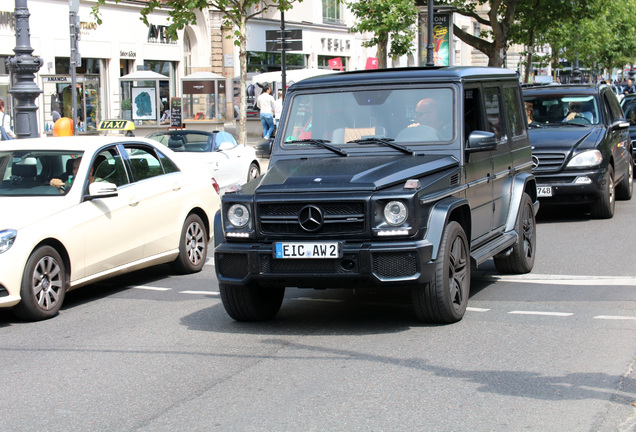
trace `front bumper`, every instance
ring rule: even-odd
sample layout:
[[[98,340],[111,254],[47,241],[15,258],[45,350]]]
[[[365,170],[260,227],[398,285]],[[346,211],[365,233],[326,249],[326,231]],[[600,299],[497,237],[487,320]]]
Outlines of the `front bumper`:
[[[410,242],[374,243],[342,243],[342,258],[334,259],[275,259],[272,243],[221,243],[215,250],[215,267],[219,282],[230,285],[247,285],[255,283],[262,286],[277,286],[307,288],[350,288],[362,286],[388,286],[421,284],[431,281],[435,274],[435,262],[431,261],[433,245],[425,240]]]
[[[596,201],[602,195],[606,185],[606,175],[608,171],[606,167],[592,170],[566,172],[555,174],[535,174],[537,187],[550,186],[552,189],[552,197],[539,197],[541,202],[548,203],[566,202],[573,203],[590,203]]]

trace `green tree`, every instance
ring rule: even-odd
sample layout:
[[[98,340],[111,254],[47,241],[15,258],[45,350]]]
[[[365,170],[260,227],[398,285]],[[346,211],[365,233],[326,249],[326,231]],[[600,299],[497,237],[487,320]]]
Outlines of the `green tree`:
[[[243,143],[247,141],[246,121],[247,103],[247,21],[271,8],[275,8],[282,12],[290,9],[295,1],[299,2],[303,0],[273,0],[255,12],[250,11],[253,6],[262,5],[261,0],[146,0],[141,12],[141,20],[149,26],[147,16],[157,8],[168,8],[171,21],[167,30],[170,37],[177,39],[177,30],[181,30],[187,25],[196,23],[195,10],[206,11],[210,9],[216,9],[222,13],[225,27],[233,30],[234,44],[239,47],[240,81],[239,126],[239,142]],[[104,5],[107,0],[98,0],[92,11],[99,25],[101,22],[99,11],[100,5]],[[124,0],[110,0],[118,3]]]
[[[369,41],[365,41],[361,46],[370,47],[377,46],[378,68],[387,68],[387,51],[389,38],[391,42],[388,54],[392,59],[411,53],[413,49],[413,42],[416,34],[414,25],[416,24],[418,11],[413,0],[361,0],[345,2],[358,21],[349,31],[359,33],[370,32],[375,34]]]

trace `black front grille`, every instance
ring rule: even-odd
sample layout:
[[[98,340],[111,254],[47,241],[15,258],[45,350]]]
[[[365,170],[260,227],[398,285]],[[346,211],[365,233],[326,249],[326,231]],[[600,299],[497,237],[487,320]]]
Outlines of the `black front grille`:
[[[310,233],[313,235],[362,233],[365,228],[365,201],[336,202],[320,202],[311,204],[321,210],[324,217],[323,225],[318,229]],[[295,234],[309,234],[306,230],[301,227],[299,220],[300,211],[310,203],[271,202],[258,204],[258,217],[262,233],[266,235]]]
[[[533,173],[555,172],[560,170],[565,160],[566,155],[563,153],[533,153],[533,156],[537,158],[539,162],[538,166],[533,169]]]
[[[345,254],[342,259],[279,259],[266,255],[260,257],[260,271],[264,274],[274,274],[278,273],[287,274],[306,274],[310,273],[327,274],[345,274],[358,272],[358,264],[357,255],[353,254]]]
[[[414,252],[391,252],[387,253],[373,253],[373,265],[374,273],[382,277],[404,277],[416,275],[417,270],[417,264],[418,254]]]

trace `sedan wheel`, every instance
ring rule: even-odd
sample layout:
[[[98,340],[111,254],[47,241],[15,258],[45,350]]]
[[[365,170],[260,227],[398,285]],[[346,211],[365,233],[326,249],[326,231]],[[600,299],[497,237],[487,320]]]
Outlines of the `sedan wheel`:
[[[50,318],[56,315],[60,309],[64,299],[68,283],[68,278],[63,260],[57,251],[49,246],[44,246],[35,250],[29,258],[25,266],[20,293],[22,301],[14,309],[14,314],[19,318],[30,321],[36,321]]]
[[[190,214],[186,220],[183,227],[179,245],[179,254],[174,264],[177,271],[184,274],[198,272],[203,268],[207,256],[208,242],[208,237],[207,230],[201,218],[195,214]]]

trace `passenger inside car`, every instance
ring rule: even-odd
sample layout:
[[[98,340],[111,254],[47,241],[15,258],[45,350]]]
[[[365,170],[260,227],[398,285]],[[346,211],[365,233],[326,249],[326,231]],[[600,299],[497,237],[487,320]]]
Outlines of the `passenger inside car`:
[[[66,165],[66,172],[61,177],[67,177],[65,178],[54,178],[50,180],[50,186],[56,187],[62,193],[66,193],[70,188],[77,174],[78,170],[81,160],[81,158],[67,160]],[[70,173],[68,172],[70,167]]]

